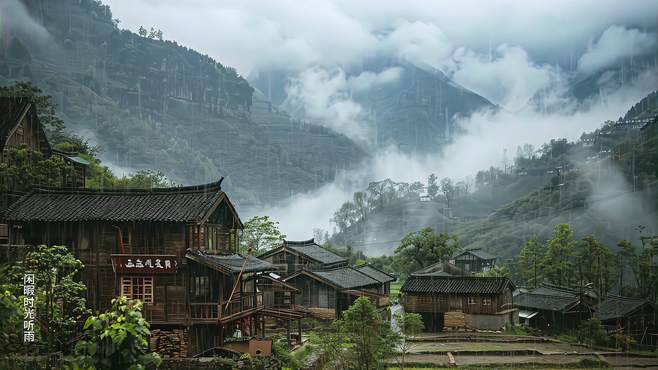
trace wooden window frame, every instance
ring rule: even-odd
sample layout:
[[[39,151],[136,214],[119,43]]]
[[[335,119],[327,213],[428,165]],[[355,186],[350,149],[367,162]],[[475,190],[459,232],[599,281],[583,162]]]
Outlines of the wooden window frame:
[[[144,304],[154,304],[154,295],[155,285],[153,276],[122,276],[120,282],[120,292],[121,296],[125,296],[131,299],[138,299],[144,302]]]
[[[468,298],[468,305],[475,305],[477,304],[477,300],[476,297],[471,297],[473,296],[469,297]]]
[[[491,298],[487,297],[483,297],[482,300],[482,306],[491,306],[493,302]]]

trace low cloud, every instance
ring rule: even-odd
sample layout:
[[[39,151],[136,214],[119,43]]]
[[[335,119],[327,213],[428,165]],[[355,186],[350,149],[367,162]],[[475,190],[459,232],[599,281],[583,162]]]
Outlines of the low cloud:
[[[50,34],[41,24],[31,17],[24,4],[17,0],[5,0],[0,3],[0,18],[3,24],[4,29],[0,30],[5,46],[10,41],[10,37],[17,36],[24,42],[29,41],[38,43],[42,45],[46,42],[50,40]]]
[[[333,68],[315,67],[303,71],[291,80],[287,88],[287,97],[282,106],[295,117],[305,119],[330,128],[349,137],[365,146],[372,145],[372,124],[362,106],[351,98],[353,93],[362,93],[373,88],[397,81],[401,73],[401,68],[390,68],[378,73],[364,72],[358,75],[349,77],[342,68]]]
[[[656,51],[656,34],[643,32],[634,28],[627,28],[622,26],[614,25],[604,31],[598,39],[594,42],[590,42],[586,52],[582,55],[578,61],[578,71],[586,75],[592,74],[604,69],[615,64],[624,59],[648,54]]]
[[[528,105],[519,111],[499,110],[495,112],[487,110],[477,112],[458,121],[465,133],[459,137],[441,153],[432,153],[425,155],[413,155],[390,148],[379,151],[362,168],[341,174],[336,181],[312,192],[298,195],[282,204],[269,206],[262,209],[246,211],[247,216],[258,214],[271,214],[280,222],[282,231],[292,239],[308,238],[314,228],[332,230],[331,217],[342,203],[351,199],[354,192],[363,190],[368,182],[390,178],[395,181],[426,181],[428,174],[435,173],[439,178],[448,177],[459,180],[475,175],[477,171],[494,166],[501,166],[506,159],[510,161],[518,146],[528,143],[537,147],[553,138],[566,138],[573,141],[578,139],[583,132],[599,128],[604,121],[621,116],[634,104],[656,88],[654,82],[658,77],[657,71],[653,69],[645,72],[627,85],[581,104],[571,101],[567,101],[554,110],[548,111],[537,105]]]
[[[491,101],[508,109],[517,110],[523,107],[534,96],[540,91],[550,88],[565,81],[559,69],[549,65],[539,65],[533,62],[525,50],[521,47],[502,44],[489,54],[478,54],[473,51],[462,48],[457,49],[452,58],[452,63],[448,64],[447,71],[454,81],[467,88],[478,93]]]

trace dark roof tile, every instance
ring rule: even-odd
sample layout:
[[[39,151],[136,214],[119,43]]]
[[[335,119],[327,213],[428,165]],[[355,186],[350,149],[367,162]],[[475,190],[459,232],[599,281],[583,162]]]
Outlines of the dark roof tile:
[[[4,215],[4,220],[19,222],[39,221],[46,222],[79,221],[141,221],[186,222],[202,221],[225,196],[220,187],[221,181],[205,185],[168,188],[100,190],[84,189],[64,189],[46,188],[36,189],[24,196],[9,208]]]
[[[392,275],[378,269],[370,265],[365,264],[367,265],[363,265],[355,267],[358,271],[382,283],[386,283],[388,282],[395,281],[396,277]]]
[[[232,273],[239,273],[244,268],[244,272],[256,272],[271,271],[275,269],[274,265],[266,261],[261,260],[253,256],[249,255],[245,256],[241,254],[209,254],[196,250],[188,250],[186,254],[186,258],[209,267],[223,272]]]
[[[497,294],[501,293],[507,289],[514,290],[514,285],[508,278],[494,277],[458,276],[410,276],[399,291],[406,293],[421,293],[440,294],[444,293],[461,294]]]
[[[648,300],[641,298],[636,298],[616,296],[608,296],[606,300],[598,304],[595,308],[595,316],[603,321],[613,319],[621,318],[631,313],[640,307],[646,304],[651,305]]]

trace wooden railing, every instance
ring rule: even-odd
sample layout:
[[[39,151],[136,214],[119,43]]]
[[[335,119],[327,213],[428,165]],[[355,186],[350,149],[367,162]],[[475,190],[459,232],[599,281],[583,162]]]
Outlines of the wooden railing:
[[[229,301],[225,301],[221,303],[190,303],[190,315],[192,320],[220,320],[253,309],[263,307],[263,292],[259,292],[255,294],[238,294]]]

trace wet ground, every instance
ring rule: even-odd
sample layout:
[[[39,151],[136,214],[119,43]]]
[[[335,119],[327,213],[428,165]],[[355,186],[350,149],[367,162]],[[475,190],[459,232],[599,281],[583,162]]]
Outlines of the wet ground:
[[[425,366],[438,367],[449,367],[449,352],[457,366],[471,366],[486,365],[494,368],[498,364],[508,369],[516,364],[523,368],[546,369],[556,369],[585,364],[594,364],[602,360],[608,363],[610,367],[617,369],[658,369],[658,358],[625,355],[617,352],[591,348],[573,344],[556,342],[544,338],[515,336],[498,333],[461,333],[457,332],[431,336],[425,335],[416,339],[407,358],[406,362]]]

